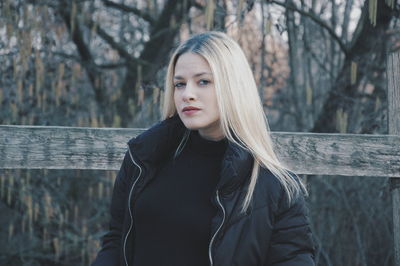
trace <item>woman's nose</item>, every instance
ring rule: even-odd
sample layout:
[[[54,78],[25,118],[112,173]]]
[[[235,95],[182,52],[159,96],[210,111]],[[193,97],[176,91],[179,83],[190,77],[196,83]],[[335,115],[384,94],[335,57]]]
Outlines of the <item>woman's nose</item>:
[[[187,83],[186,87],[183,93],[182,98],[185,101],[192,101],[196,99],[195,92],[193,85],[189,83]]]

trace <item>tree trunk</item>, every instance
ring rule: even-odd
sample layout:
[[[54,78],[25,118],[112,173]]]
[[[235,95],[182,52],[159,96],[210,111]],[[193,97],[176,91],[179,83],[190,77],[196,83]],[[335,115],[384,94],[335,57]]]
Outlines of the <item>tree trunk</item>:
[[[358,94],[358,88],[362,79],[367,78],[369,82],[377,81],[377,77],[372,80],[373,76],[382,76],[385,70],[384,65],[386,57],[386,48],[387,36],[384,32],[388,29],[393,11],[382,1],[378,1],[377,18],[376,26],[372,25],[368,17],[368,1],[365,1],[363,11],[352,42],[343,66],[336,79],[325,101],[323,108],[314,125],[312,132],[319,132],[330,133],[337,132],[336,125],[336,113],[340,109],[347,113],[349,118],[353,109],[354,101],[356,101]],[[351,85],[351,70],[352,62],[357,63],[357,77],[355,82]],[[379,88],[379,85],[374,87]]]

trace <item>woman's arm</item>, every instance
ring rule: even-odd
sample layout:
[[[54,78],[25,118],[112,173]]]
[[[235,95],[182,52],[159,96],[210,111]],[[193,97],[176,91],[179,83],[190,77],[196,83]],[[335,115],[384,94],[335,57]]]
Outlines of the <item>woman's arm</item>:
[[[115,266],[119,265],[122,240],[121,237],[124,217],[127,206],[127,202],[129,186],[132,180],[131,179],[133,175],[132,170],[132,164],[128,151],[125,156],[122,164],[115,181],[114,186],[110,210],[111,214],[111,219],[109,225],[109,231],[102,237],[102,247],[92,265],[93,266]]]
[[[268,265],[273,266],[311,266],[315,265],[314,259],[315,251],[308,219],[308,213],[303,196],[299,196],[296,200],[295,198],[291,206],[282,202],[280,210],[275,217],[275,222],[270,244],[269,251]],[[287,199],[286,197],[282,197],[282,201]]]

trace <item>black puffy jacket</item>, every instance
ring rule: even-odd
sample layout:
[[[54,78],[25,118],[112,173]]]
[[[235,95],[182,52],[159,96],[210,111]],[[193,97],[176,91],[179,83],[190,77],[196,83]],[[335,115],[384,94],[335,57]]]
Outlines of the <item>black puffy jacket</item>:
[[[246,213],[241,213],[240,208],[244,198],[252,168],[253,160],[250,154],[235,144],[230,143],[225,154],[221,167],[221,175],[218,183],[213,201],[218,209],[217,214],[212,220],[212,229],[209,247],[209,258],[211,266],[264,266],[268,265],[281,266],[297,266],[314,265],[314,248],[303,196],[299,198],[289,206],[286,200],[286,196],[279,182],[272,173],[261,167],[253,197],[253,201]],[[132,266],[134,228],[133,221],[135,215],[132,211],[137,197],[155,175],[155,169],[167,156],[172,156],[185,130],[184,126],[178,116],[174,117],[161,122],[127,143],[129,148],[115,182],[111,206],[111,218],[109,232],[103,237],[102,248],[91,266],[109,266],[116,265]]]

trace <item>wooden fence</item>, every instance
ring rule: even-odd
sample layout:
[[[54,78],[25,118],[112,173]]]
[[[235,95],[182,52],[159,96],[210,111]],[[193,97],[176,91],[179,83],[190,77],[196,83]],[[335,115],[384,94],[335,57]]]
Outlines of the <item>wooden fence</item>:
[[[393,203],[394,244],[395,264],[400,266],[400,52],[389,55],[387,66],[388,88],[388,115],[389,135],[326,134],[273,132],[272,135],[279,157],[298,174],[324,175],[391,177],[390,181]],[[0,169],[89,169],[118,170],[126,149],[126,141],[140,133],[145,129],[80,128],[72,127],[10,126],[0,126]]]

